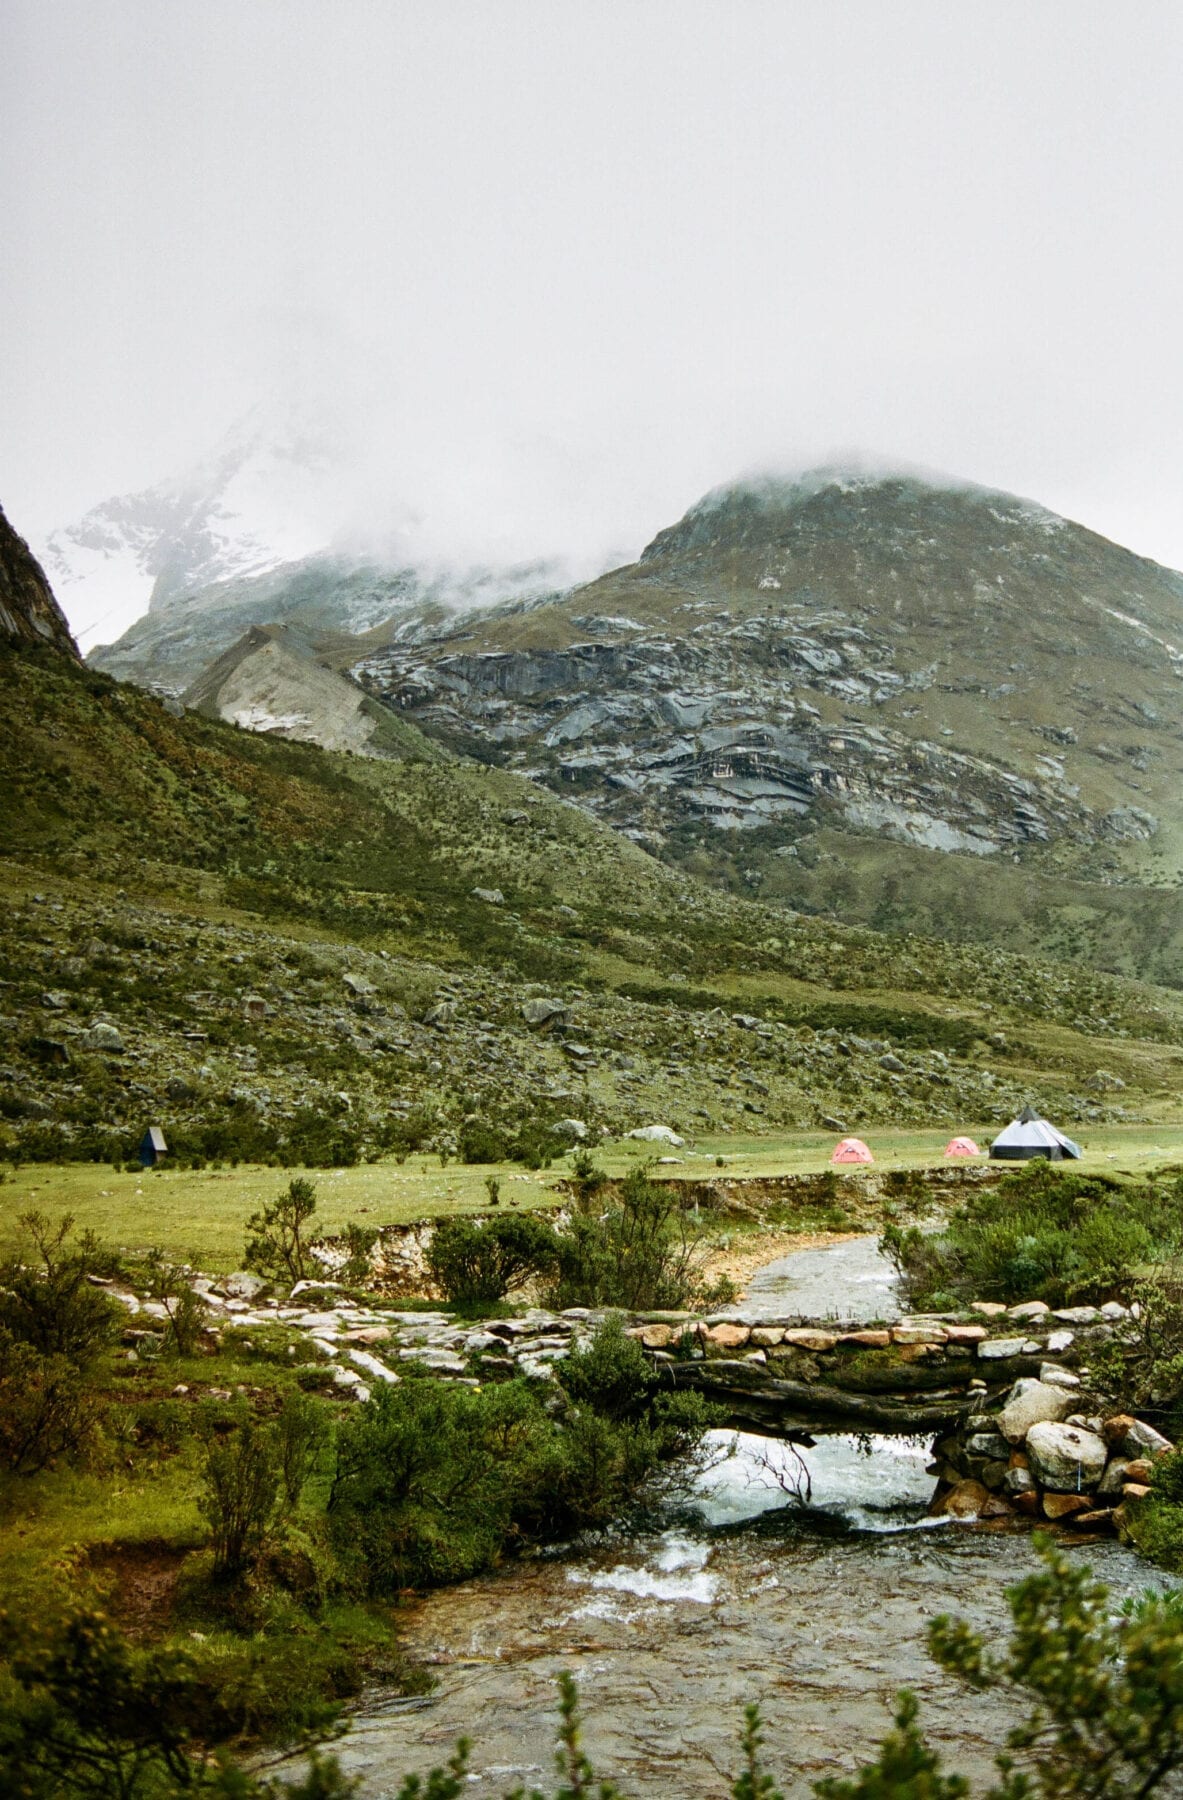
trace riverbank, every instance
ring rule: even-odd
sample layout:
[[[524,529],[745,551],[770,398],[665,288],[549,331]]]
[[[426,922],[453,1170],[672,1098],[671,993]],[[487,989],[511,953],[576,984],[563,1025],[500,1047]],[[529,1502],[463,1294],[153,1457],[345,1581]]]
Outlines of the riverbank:
[[[923,1643],[927,1623],[942,1610],[964,1615],[993,1642],[1006,1634],[1005,1588],[1038,1566],[1031,1539],[923,1521],[930,1487],[922,1447],[875,1441],[866,1457],[852,1441],[832,1440],[804,1453],[813,1481],[814,1515],[789,1511],[759,1446],[741,1439],[738,1453],[706,1478],[695,1509],[636,1535],[619,1534],[412,1601],[400,1613],[407,1652],[433,1671],[438,1687],[409,1705],[372,1696],[337,1747],[343,1767],[360,1781],[359,1800],[377,1800],[395,1790],[403,1775],[441,1763],[461,1733],[474,1742],[470,1791],[476,1800],[494,1800],[517,1783],[538,1784],[551,1769],[558,1673],[570,1672],[579,1683],[588,1752],[599,1775],[616,1780],[632,1800],[716,1800],[736,1768],[742,1706],[759,1700],[767,1726],[767,1765],[791,1800],[803,1799],[820,1776],[848,1774],[870,1755],[889,1724],[895,1694],[905,1684],[919,1695],[925,1727],[951,1764],[985,1787],[994,1772],[990,1759],[1018,1714],[995,1694],[973,1699],[933,1663]],[[1119,1599],[1167,1582],[1119,1544],[1089,1546],[1088,1558]]]

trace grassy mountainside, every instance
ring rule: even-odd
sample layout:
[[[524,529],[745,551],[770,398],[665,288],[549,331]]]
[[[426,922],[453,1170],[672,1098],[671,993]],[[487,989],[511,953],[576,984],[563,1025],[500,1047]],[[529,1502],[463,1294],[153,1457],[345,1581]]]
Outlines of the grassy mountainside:
[[[617,1131],[658,1119],[686,1131],[880,1121],[939,1124],[1004,1117],[1029,1096],[1070,1119],[1173,1116],[1183,1046],[1183,1003],[1169,993],[979,947],[887,938],[731,897],[660,863],[588,815],[504,771],[421,755],[385,763],[268,739],[186,713],[49,653],[0,652],[8,803],[0,822],[5,911],[0,936],[0,1117],[9,1151],[23,1155],[126,1154],[150,1118],[165,1125],[181,1155],[334,1162],[421,1143],[490,1154],[530,1129],[572,1115]],[[522,1007],[544,997],[564,1008],[548,1021],[527,1020]]]
[[[841,917],[1081,956],[1099,965],[1183,984],[1183,751],[1177,710],[1183,655],[1183,577],[1016,497],[908,477],[869,479],[824,472],[798,483],[764,481],[718,490],[654,540],[638,561],[558,600],[466,617],[428,639],[371,651],[359,665],[367,679],[438,737],[540,778],[692,871]]]

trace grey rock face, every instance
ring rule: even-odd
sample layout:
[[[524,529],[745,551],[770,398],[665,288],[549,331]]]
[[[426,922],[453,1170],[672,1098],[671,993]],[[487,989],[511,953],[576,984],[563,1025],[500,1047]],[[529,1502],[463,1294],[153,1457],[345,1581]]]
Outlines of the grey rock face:
[[[557,999],[531,998],[522,1002],[520,1009],[521,1016],[527,1025],[535,1028],[550,1024],[565,1024],[569,1017],[569,1009],[565,1002]]]
[[[123,1037],[118,1028],[106,1021],[97,1021],[86,1030],[80,1033],[75,1041],[78,1048],[87,1051],[120,1054],[125,1052],[126,1046]]]
[[[1108,1453],[1104,1439],[1093,1432],[1064,1423],[1048,1421],[1032,1425],[1026,1436],[1026,1448],[1033,1472],[1043,1486],[1055,1492],[1073,1492],[1091,1490],[1096,1487],[1104,1471]]]
[[[1011,1445],[1022,1443],[1033,1425],[1041,1422],[1062,1420],[1075,1407],[1076,1399],[1073,1389],[1064,1389],[1040,1380],[1021,1378],[1014,1385],[998,1419],[999,1430]]]

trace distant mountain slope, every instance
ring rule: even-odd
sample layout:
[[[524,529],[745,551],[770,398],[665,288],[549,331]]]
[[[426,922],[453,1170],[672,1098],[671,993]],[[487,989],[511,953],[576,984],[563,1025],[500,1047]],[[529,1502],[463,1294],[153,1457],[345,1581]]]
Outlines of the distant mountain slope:
[[[537,598],[556,595],[556,571],[544,566],[505,570],[479,568],[448,570],[391,567],[323,552],[255,575],[195,587],[154,605],[113,644],[97,647],[87,658],[93,667],[162,692],[178,694],[253,625],[286,624],[297,628],[345,668],[376,646],[411,639],[446,624],[457,612],[503,599],[507,593]]]
[[[971,864],[1018,858],[1027,871],[1076,881],[1150,883],[1177,913],[1174,885],[1183,876],[1183,578],[1023,499],[916,475],[873,477],[825,470],[791,483],[768,479],[717,490],[656,537],[635,563],[551,603],[471,617],[374,653],[358,671],[380,693],[451,742],[540,777],[664,854],[775,894],[844,910],[839,881],[819,883],[811,871],[824,844],[841,861],[840,841],[883,841],[908,851],[903,887],[919,900],[929,851],[956,852],[968,896],[983,877]],[[1183,979],[1183,920],[1171,923],[1170,979]],[[895,926],[912,915],[901,893],[901,859],[893,850]],[[945,928],[979,934],[983,917],[959,919],[956,904]],[[874,894],[879,876],[859,857]]]
[[[419,621],[509,598],[552,596],[570,583],[556,564],[482,565],[465,556],[446,561],[424,549],[414,508],[391,501],[389,517],[372,525],[369,550],[356,550],[355,492],[365,476],[346,405],[262,403],[233,425],[213,448],[189,468],[140,492],[112,497],[48,538],[45,564],[72,617],[135,619],[113,643],[97,644],[88,632],[91,664],[166,693],[178,694],[253,625],[288,622],[331,637],[416,628]]]
[[[79,653],[66,620],[37,561],[26,542],[14,531],[0,507],[0,635],[19,644],[47,644],[76,660]]]
[[[318,660],[311,645],[291,628],[255,626],[211,665],[183,695],[185,705],[203,714],[254,731],[369,756],[425,755],[436,761],[442,753],[412,725],[366,693],[364,689]]]
[[[348,462],[349,448],[342,426],[327,410],[274,404],[258,406],[233,424],[219,442],[189,468],[138,493],[115,496],[92,508],[83,518],[53,533],[46,544],[45,567],[67,606],[79,603],[97,615],[106,603],[125,612],[129,605],[163,607],[200,587],[259,574],[321,550],[331,525],[330,495],[339,470]]]

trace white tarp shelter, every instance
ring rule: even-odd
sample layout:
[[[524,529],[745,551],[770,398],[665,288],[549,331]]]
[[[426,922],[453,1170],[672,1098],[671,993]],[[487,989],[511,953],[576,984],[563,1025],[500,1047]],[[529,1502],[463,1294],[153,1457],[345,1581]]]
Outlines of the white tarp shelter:
[[[1081,1148],[1028,1106],[991,1144],[989,1154],[991,1159],[1022,1160],[1041,1158],[1052,1160],[1079,1159],[1082,1155]]]

